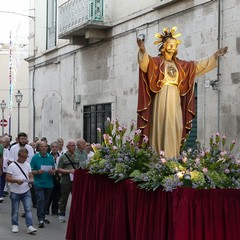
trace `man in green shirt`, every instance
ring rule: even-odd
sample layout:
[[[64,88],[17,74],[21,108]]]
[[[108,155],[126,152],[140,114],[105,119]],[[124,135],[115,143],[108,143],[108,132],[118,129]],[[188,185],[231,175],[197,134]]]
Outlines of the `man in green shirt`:
[[[34,189],[37,205],[37,215],[39,223],[38,227],[43,229],[45,223],[49,224],[50,222],[45,217],[46,210],[47,210],[50,197],[53,186],[53,174],[56,172],[55,167],[55,163],[53,157],[53,156],[48,153],[47,152],[48,147],[46,142],[45,141],[41,141],[38,146],[39,146],[39,153],[38,153],[33,156],[30,164],[32,169],[32,172],[34,176]]]
[[[76,144],[74,140],[69,140],[66,145],[67,149],[67,152],[65,153],[60,157],[58,165],[57,170],[62,176],[60,184],[61,184],[61,194],[59,210],[59,222],[66,222],[65,217],[66,207],[69,195],[72,191],[72,186],[73,178],[75,170],[79,167],[79,159],[76,155],[75,152]]]

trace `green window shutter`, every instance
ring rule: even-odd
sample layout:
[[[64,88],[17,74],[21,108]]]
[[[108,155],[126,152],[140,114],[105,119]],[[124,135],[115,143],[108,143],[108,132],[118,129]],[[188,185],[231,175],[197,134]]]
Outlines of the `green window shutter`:
[[[188,148],[194,148],[196,146],[197,134],[197,84],[195,83],[194,95],[195,99],[195,111],[196,115],[192,122],[192,128],[186,142],[185,146],[186,150]]]

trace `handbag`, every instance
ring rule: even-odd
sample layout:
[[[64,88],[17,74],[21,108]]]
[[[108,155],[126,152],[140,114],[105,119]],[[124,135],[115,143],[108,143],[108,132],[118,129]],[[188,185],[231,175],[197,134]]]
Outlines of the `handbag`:
[[[18,167],[21,171],[27,180],[29,180],[29,179],[26,175],[24,171],[22,169],[15,160],[14,162]],[[28,183],[28,185],[31,189],[32,188],[32,184],[30,183]]]

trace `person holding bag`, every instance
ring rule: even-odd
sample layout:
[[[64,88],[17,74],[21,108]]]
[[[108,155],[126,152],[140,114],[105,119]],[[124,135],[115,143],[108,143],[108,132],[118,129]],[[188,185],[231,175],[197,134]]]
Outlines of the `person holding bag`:
[[[69,195],[72,191],[72,184],[75,170],[79,167],[79,159],[77,155],[75,153],[76,144],[74,140],[69,140],[66,145],[67,149],[68,149],[66,153],[65,153],[60,157],[57,170],[61,175],[61,194],[59,212],[59,222],[65,222],[65,215],[66,207]]]
[[[11,216],[12,220],[12,232],[17,234],[18,230],[18,218],[19,204],[21,200],[24,208],[25,215],[25,219],[27,227],[27,233],[30,234],[35,233],[37,230],[33,227],[31,207],[31,196],[29,183],[30,185],[33,181],[33,177],[31,169],[30,164],[26,161],[28,157],[28,150],[25,148],[21,148],[18,152],[18,159],[14,162],[8,166],[6,176],[6,181],[10,183],[9,185],[10,193],[10,197],[12,205],[12,212]]]

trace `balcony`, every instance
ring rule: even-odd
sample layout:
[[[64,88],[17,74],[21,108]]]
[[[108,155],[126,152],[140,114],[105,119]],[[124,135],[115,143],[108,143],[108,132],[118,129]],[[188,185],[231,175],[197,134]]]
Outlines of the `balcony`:
[[[110,18],[108,14],[110,9],[103,7],[103,0],[70,0],[65,3],[59,7],[59,32],[58,37],[65,39],[70,39],[70,41],[79,43],[87,39],[102,39],[106,37],[106,29],[111,28]],[[108,3],[112,0],[106,0]],[[106,6],[110,6],[109,4],[105,4]]]

